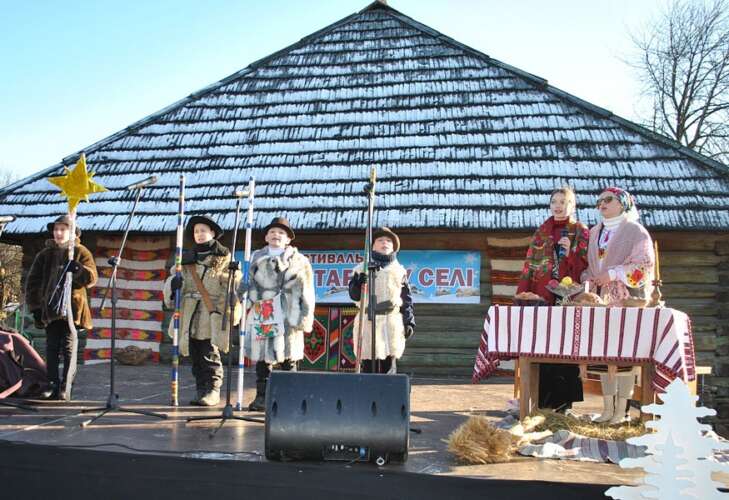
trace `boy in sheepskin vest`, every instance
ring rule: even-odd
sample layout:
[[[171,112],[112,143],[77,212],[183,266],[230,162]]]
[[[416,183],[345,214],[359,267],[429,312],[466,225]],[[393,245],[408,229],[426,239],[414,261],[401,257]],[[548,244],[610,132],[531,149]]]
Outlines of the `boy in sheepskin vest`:
[[[314,317],[315,295],[312,267],[308,259],[290,244],[296,236],[285,217],[276,217],[264,230],[267,246],[252,253],[249,272],[248,295],[250,309],[246,320],[246,355],[256,363],[256,396],[249,406],[249,411],[263,411],[265,407],[265,394],[267,381],[274,365],[283,370],[295,371],[299,360],[304,357],[304,333],[312,330]]]
[[[376,320],[375,318],[376,334],[375,373],[396,373],[396,362],[403,354],[406,340],[414,334],[415,323],[411,292],[407,279],[407,271],[397,260],[396,255],[400,248],[400,242],[398,236],[386,226],[373,231],[373,239],[371,265],[375,270]],[[355,353],[357,350],[358,335],[362,321],[361,372],[372,373],[371,330],[371,322],[367,319],[368,297],[364,297],[365,309],[358,312],[354,322]],[[362,295],[362,285],[367,282],[367,276],[364,272],[363,264],[359,264],[355,269],[349,284],[349,296],[358,306]]]
[[[179,349],[181,356],[190,356],[192,361],[192,372],[195,379],[197,393],[189,404],[201,406],[216,406],[220,400],[220,389],[223,379],[223,369],[220,351],[227,352],[229,348],[228,326],[222,323],[229,273],[230,251],[217,240],[224,234],[222,228],[207,216],[194,216],[189,219],[185,231],[186,239],[194,241],[193,249],[183,252],[181,280],[177,278],[173,267],[163,289],[166,308],[174,308],[176,290],[181,290]],[[171,320],[168,332],[172,337],[173,324]],[[234,318],[239,317],[240,308],[234,314]]]

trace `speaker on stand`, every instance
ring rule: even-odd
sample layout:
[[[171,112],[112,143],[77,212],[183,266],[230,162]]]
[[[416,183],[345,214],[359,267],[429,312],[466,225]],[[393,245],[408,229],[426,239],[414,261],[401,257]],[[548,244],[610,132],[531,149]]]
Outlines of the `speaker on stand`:
[[[274,371],[270,376],[266,390],[265,455],[269,460],[298,459],[330,460],[374,462],[379,466],[389,462],[404,463],[407,459],[410,425],[410,383],[407,375],[392,375],[340,373]]]

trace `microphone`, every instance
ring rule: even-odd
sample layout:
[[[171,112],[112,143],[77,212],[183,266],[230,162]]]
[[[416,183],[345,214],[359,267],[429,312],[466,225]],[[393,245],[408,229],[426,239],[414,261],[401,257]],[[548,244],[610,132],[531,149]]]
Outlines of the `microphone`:
[[[558,245],[558,256],[560,259],[565,257],[567,252],[565,248],[561,245]],[[560,234],[560,239],[568,236],[568,232],[567,228],[562,228]]]
[[[14,221],[15,219],[16,221],[16,217],[12,215],[8,215],[6,216],[0,216],[0,224],[6,224]]]
[[[156,175],[153,175],[136,183],[130,185],[125,188],[127,190],[137,190],[156,183],[158,179]]]

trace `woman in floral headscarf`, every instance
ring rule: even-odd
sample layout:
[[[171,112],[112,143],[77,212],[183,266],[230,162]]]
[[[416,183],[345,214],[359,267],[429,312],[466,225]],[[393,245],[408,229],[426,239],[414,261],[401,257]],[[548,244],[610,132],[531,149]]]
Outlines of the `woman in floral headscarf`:
[[[654,261],[653,243],[646,229],[637,222],[638,214],[633,197],[625,190],[615,187],[610,187],[605,189],[598,198],[597,207],[603,220],[590,230],[588,257],[588,268],[582,279],[591,282],[591,290],[601,296],[606,304],[621,306],[624,299],[633,298],[649,299],[652,289],[652,281]]]
[[[550,207],[551,215],[535,232],[528,249],[520,280],[517,289],[517,299],[524,293],[530,292],[540,296],[550,305],[554,305],[555,297],[547,288],[548,283],[553,280],[559,281],[568,275],[576,284],[587,265],[588,230],[586,226],[575,219],[576,198],[572,189],[567,186],[553,190],[550,199]],[[570,408],[573,402],[583,400],[582,382],[579,376],[579,366],[571,364],[550,364],[540,364],[539,393],[539,407],[565,411]]]
[[[603,220],[590,230],[588,254],[588,268],[583,277],[583,281],[590,281],[591,290],[599,295],[608,306],[621,306],[626,299],[648,299],[652,291],[654,260],[653,244],[650,236],[645,228],[637,222],[638,214],[634,198],[625,190],[615,187],[609,187],[604,190],[597,199],[596,205]],[[636,371],[632,368],[619,372],[616,378],[608,375],[606,366],[589,366],[589,371],[600,373],[604,404],[603,413],[595,419],[599,422],[620,423],[625,420],[627,403],[632,395]]]

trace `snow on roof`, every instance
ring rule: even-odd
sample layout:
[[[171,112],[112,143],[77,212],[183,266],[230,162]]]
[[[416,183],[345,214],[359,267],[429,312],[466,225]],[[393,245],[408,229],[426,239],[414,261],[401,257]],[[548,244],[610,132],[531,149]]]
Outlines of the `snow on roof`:
[[[80,227],[93,231],[121,231],[134,196],[122,188],[153,173],[160,178],[156,185],[146,188],[132,230],[150,232],[171,231],[175,228],[179,175],[186,174],[187,213],[211,214],[227,230],[233,226],[233,188],[256,178],[256,227],[263,227],[276,215],[286,215],[297,230],[351,230],[366,225],[364,187],[371,165],[378,168],[376,223],[393,227],[468,230],[521,230],[534,228],[545,218],[551,189],[568,183],[577,189],[580,218],[594,224],[598,216],[591,204],[604,186],[624,186],[636,196],[645,224],[652,229],[729,229],[729,168],[547,84],[545,80],[515,68],[461,44],[377,1],[368,7],[176,103],[85,149],[90,169],[96,172],[95,179],[111,190],[79,206]],[[45,178],[76,162],[78,152],[48,169],[0,190],[0,213],[19,217],[7,227],[7,233],[24,234],[44,231],[46,223],[65,211],[65,202]]]

